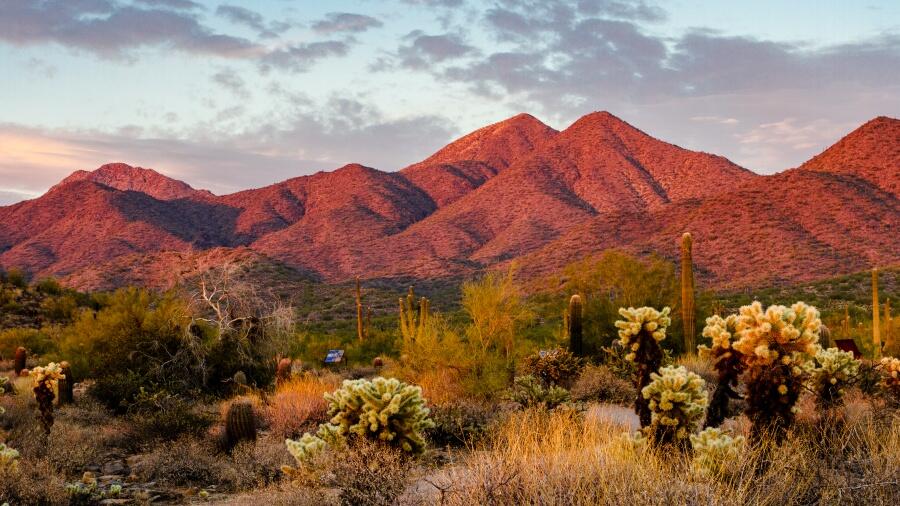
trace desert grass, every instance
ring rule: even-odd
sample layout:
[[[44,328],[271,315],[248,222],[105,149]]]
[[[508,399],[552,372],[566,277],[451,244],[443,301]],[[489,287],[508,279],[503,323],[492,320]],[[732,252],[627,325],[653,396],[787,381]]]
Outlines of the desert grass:
[[[900,420],[895,416],[887,425],[867,414],[854,413],[839,429],[822,430],[827,424],[803,425],[797,428],[781,446],[748,448],[732,466],[728,478],[711,479],[694,470],[690,453],[635,447],[623,434],[623,426],[586,419],[578,413],[529,410],[513,416],[496,432],[483,450],[470,453],[461,464],[444,472],[434,482],[441,495],[430,500],[450,505],[477,504],[612,504],[743,504],[766,505],[803,504],[895,504],[900,494]]]
[[[289,381],[281,383],[270,397],[266,411],[269,424],[272,431],[283,438],[297,438],[307,431],[314,431],[316,426],[327,419],[326,411],[327,405],[323,397],[325,393],[332,392],[340,386],[340,378],[334,375],[320,375],[304,374],[293,378]]]

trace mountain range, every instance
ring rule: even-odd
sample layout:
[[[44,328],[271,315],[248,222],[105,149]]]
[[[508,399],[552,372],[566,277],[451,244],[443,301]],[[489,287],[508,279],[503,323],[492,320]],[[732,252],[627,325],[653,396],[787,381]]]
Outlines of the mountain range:
[[[590,113],[560,132],[524,113],[465,135],[423,161],[391,173],[357,164],[219,197],[151,170],[118,163],[72,174],[38,198],[0,208],[0,267],[20,267],[38,277],[53,275],[80,289],[105,289],[128,284],[163,286],[204,266],[233,261],[269,261],[288,266],[313,279],[331,283],[353,279],[433,279],[463,276],[514,261],[529,275],[548,273],[567,263],[611,247],[677,259],[680,235],[688,230],[695,237],[694,258],[701,280],[713,287],[739,287],[810,280],[900,262],[900,119],[875,117],[799,167],[771,175],[757,175],[720,156],[685,149],[654,138],[608,112]]]

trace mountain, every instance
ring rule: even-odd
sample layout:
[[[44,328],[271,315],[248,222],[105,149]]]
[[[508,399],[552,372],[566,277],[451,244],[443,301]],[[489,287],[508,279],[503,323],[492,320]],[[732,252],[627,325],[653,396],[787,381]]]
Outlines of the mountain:
[[[854,176],[865,180],[896,197],[900,197],[900,120],[882,116],[867,122],[815,157],[803,164],[801,168],[814,171]]]
[[[657,139],[609,113],[599,112],[586,115],[560,132],[524,113],[468,134],[422,161],[392,173],[357,164],[219,197],[147,169],[117,163],[73,174],[39,198],[0,208],[0,267],[21,266],[38,276],[57,275],[73,286],[100,289],[136,282],[160,287],[198,274],[211,265],[244,262],[290,270],[296,276],[340,283],[355,277],[393,279],[437,279],[470,274],[517,260],[524,274],[535,277],[605,248],[622,248],[639,254],[656,253],[676,260],[681,233],[693,232],[698,276],[710,285],[735,287],[806,280],[900,261],[898,179],[900,172],[900,120],[881,117],[868,122],[801,166],[768,177],[754,174],[717,155],[689,150]]]
[[[184,182],[167,177],[153,170],[139,167],[133,167],[123,163],[114,163],[104,165],[93,171],[80,170],[73,173],[56,186],[60,186],[77,181],[88,180],[117,190],[140,192],[160,200],[171,200],[204,196],[213,196],[209,191],[197,191]]]

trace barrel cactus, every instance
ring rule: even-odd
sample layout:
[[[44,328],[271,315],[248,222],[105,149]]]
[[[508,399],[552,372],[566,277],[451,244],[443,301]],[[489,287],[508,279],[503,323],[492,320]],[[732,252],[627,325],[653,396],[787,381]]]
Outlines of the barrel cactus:
[[[255,410],[252,402],[245,399],[239,399],[231,403],[226,411],[225,420],[225,434],[226,444],[228,448],[232,448],[241,442],[248,441],[255,442],[257,435],[257,423]]]
[[[766,431],[772,430],[776,441],[780,441],[793,423],[796,411],[796,404],[804,384],[805,375],[804,364],[817,353],[819,333],[822,325],[817,309],[800,301],[789,307],[774,305],[765,309],[757,300],[750,305],[741,307],[736,324],[737,338],[732,345],[734,349],[742,354],[745,368],[744,380],[747,386],[747,414],[753,425],[751,437],[759,441]]]
[[[854,357],[852,352],[841,350],[837,348],[829,348],[827,349],[819,349],[812,360],[808,361],[804,366],[808,376],[807,381],[807,387],[816,394],[819,407],[825,409],[836,407],[841,403],[845,390],[856,378],[859,372],[860,364]]]
[[[660,369],[659,373],[652,373],[650,383],[642,389],[641,395],[647,402],[652,414],[651,424],[643,429],[644,434],[651,443],[658,445],[670,444],[682,447],[686,446],[689,437],[698,427],[703,420],[708,402],[705,381],[698,375],[689,371],[683,366],[676,367],[671,366]]]
[[[280,385],[281,384],[290,380],[292,373],[292,360],[289,358],[281,358],[278,362],[276,370],[276,384]]]
[[[704,345],[698,347],[699,355],[710,360],[717,374],[717,384],[708,408],[705,427],[713,427],[720,425],[728,416],[730,400],[741,398],[736,389],[739,377],[744,370],[743,355],[732,347],[732,340],[736,334],[737,316],[732,314],[723,319],[719,314],[706,319],[706,325],[703,331],[703,336],[711,339],[711,348]]]
[[[614,323],[618,330],[619,342],[626,351],[626,360],[634,362],[637,368],[635,383],[638,392],[635,404],[635,411],[638,415],[642,427],[647,427],[651,422],[651,411],[646,400],[641,393],[651,380],[651,374],[658,370],[663,360],[663,352],[659,343],[666,338],[666,330],[672,321],[669,317],[670,308],[666,307],[661,311],[648,307],[634,308],[619,308],[619,314],[625,318]]]
[[[15,350],[14,359],[14,371],[17,376],[21,375],[22,371],[26,369],[27,357],[27,350],[23,347],[19,347]]]

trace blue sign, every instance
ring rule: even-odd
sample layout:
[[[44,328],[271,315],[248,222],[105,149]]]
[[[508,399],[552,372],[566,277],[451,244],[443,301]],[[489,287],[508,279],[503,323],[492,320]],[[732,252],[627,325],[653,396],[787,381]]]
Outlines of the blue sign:
[[[334,350],[329,350],[325,358],[325,364],[333,363],[337,363],[341,362],[344,354],[344,350],[340,349]]]

